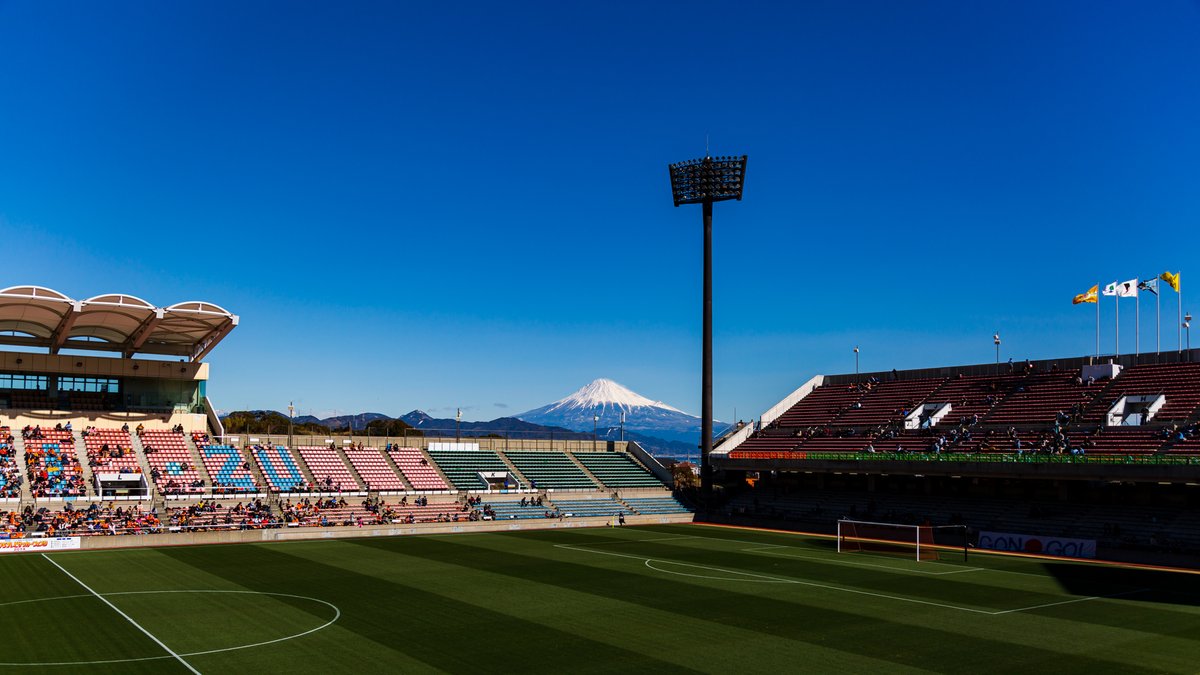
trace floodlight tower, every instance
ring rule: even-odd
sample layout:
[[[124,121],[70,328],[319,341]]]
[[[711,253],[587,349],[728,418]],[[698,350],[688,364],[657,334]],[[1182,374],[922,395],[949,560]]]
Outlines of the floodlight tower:
[[[703,327],[702,374],[701,484],[702,496],[706,506],[710,503],[712,491],[712,471],[710,460],[713,421],[712,408],[712,214],[715,201],[742,200],[747,156],[708,157],[670,164],[669,169],[673,198],[675,206],[700,203],[703,207]]]

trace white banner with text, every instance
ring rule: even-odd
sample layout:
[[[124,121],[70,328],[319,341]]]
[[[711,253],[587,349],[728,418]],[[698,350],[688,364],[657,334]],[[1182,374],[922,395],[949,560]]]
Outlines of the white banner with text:
[[[979,535],[978,547],[982,549],[1079,558],[1096,558],[1096,544],[1095,540],[982,531]]]
[[[0,553],[43,552],[62,550],[80,549],[80,537],[46,537],[44,538],[29,538],[0,540]]]

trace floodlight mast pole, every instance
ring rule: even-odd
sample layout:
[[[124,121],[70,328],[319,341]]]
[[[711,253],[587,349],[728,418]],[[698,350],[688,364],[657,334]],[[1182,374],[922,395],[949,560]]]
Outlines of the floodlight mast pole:
[[[702,362],[702,423],[700,448],[701,452],[701,494],[705,507],[711,506],[713,479],[711,461],[713,419],[712,406],[712,225],[713,204],[718,201],[742,199],[747,155],[692,160],[671,164],[669,168],[674,205],[702,203],[704,249],[703,253]]]
[[[703,272],[702,406],[701,453],[701,488],[706,508],[710,503],[712,492],[712,469],[710,459],[713,432],[712,341],[712,225],[713,203],[710,199],[703,202],[704,257]]]

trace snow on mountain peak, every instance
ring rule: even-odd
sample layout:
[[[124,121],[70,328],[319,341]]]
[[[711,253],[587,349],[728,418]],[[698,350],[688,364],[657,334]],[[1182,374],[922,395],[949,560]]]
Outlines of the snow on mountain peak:
[[[610,406],[628,411],[640,407],[650,407],[663,409],[675,412],[683,412],[660,401],[654,401],[639,394],[610,379],[599,378],[570,395],[550,405],[550,410],[597,408],[605,408]]]

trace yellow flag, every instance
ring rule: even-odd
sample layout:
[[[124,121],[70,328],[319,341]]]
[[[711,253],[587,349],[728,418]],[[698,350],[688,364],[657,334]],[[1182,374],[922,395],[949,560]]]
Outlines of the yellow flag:
[[[1098,303],[1098,285],[1094,286],[1085,293],[1076,295],[1073,300],[1073,304],[1094,303]]]
[[[1168,283],[1169,286],[1178,293],[1180,290],[1180,273],[1175,273],[1165,272],[1160,275],[1160,279]]]

